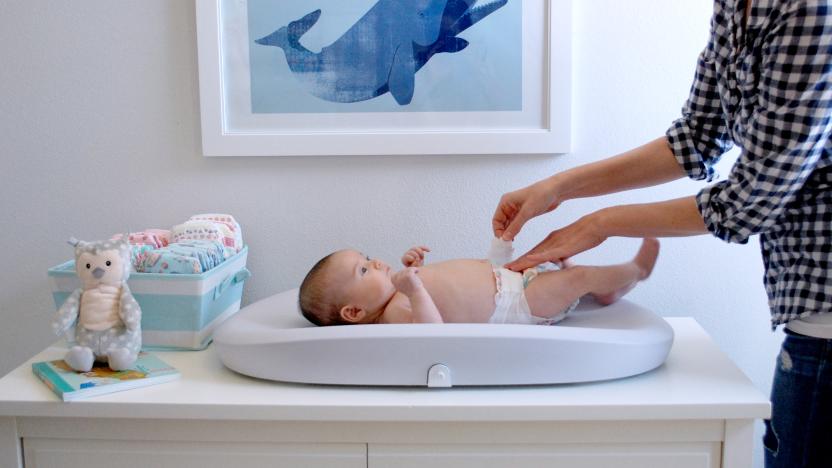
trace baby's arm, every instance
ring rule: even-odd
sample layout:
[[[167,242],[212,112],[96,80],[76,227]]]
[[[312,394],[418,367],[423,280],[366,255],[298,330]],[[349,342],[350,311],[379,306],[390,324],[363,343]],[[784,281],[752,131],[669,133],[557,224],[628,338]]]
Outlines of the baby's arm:
[[[413,323],[443,323],[443,320],[431,296],[427,291],[418,275],[418,269],[409,266],[393,275],[392,281],[397,290],[409,298],[411,307]]]
[[[401,259],[402,264],[406,267],[416,267],[424,265],[425,252],[430,252],[430,248],[423,246],[416,246],[411,248],[405,253]]]

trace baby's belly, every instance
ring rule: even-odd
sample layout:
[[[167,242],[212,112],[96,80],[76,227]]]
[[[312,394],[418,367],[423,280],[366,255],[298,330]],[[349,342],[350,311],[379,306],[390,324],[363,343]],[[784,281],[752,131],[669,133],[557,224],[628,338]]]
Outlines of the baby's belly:
[[[496,288],[491,264],[485,260],[465,260],[452,260],[428,265],[420,269],[420,277],[446,323],[478,323],[487,322],[494,310],[494,297],[496,293]]]

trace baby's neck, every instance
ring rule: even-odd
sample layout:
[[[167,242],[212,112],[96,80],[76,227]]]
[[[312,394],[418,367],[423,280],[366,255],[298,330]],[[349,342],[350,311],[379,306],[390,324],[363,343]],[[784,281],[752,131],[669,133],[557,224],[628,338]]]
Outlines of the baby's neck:
[[[395,292],[390,295],[382,306],[376,311],[368,313],[368,318],[366,322],[371,324],[388,323],[384,321],[385,312],[396,294]]]

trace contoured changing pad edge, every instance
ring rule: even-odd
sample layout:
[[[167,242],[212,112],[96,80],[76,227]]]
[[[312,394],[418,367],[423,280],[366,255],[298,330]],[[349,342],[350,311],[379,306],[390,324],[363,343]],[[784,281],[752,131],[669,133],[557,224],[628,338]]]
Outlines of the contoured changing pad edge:
[[[605,308],[585,300],[562,322],[554,326],[498,324],[387,324],[316,327],[302,317],[297,308],[297,288],[251,303],[224,323],[215,333],[214,344],[224,365],[239,373],[259,378],[289,382],[323,384],[387,386],[464,386],[575,383],[619,378],[639,374],[660,366],[667,357],[673,342],[673,330],[662,318],[644,308],[624,299]]]

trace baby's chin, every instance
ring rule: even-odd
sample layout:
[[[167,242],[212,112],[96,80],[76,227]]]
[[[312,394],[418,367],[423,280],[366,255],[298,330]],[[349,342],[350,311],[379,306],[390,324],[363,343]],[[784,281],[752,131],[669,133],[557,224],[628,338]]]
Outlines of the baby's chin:
[[[396,294],[398,291],[393,287],[391,282],[391,284],[385,299],[381,307],[381,311],[385,309]]]

